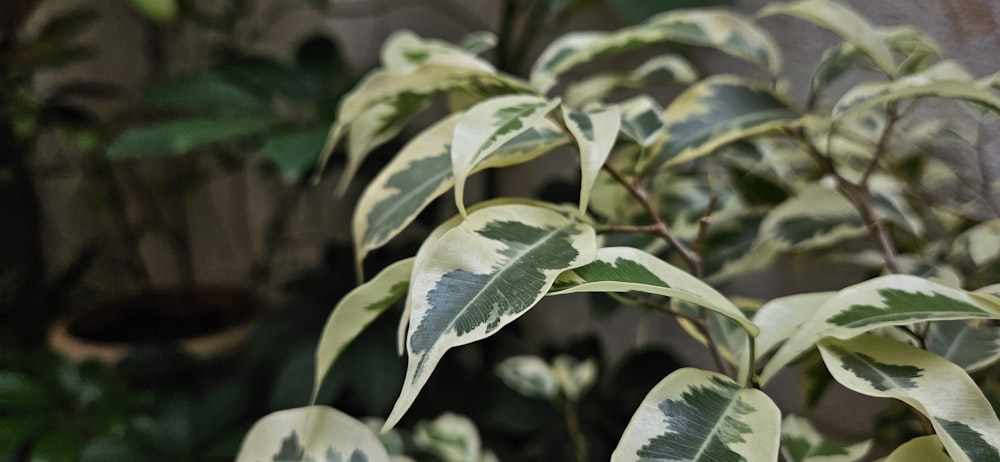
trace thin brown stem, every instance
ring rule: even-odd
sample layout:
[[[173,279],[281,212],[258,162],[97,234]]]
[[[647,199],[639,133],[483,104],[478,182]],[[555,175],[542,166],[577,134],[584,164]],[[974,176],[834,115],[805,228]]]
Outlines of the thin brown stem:
[[[873,155],[859,182],[860,185],[867,185],[870,177],[876,169],[881,158],[885,153],[890,133],[899,119],[899,115],[897,110],[897,106],[895,102],[888,103],[888,117],[885,126],[880,134],[879,139],[877,140]]]
[[[720,348],[711,331],[708,316],[708,311],[703,308],[700,309],[698,317],[678,311],[674,309],[667,303],[655,303],[643,300],[638,300],[641,305],[651,309],[659,310],[677,318],[683,319],[693,324],[704,338],[717,369],[724,374],[732,377],[732,373],[728,363],[723,356]]]
[[[674,235],[662,220],[650,201],[646,192],[634,183],[630,181],[619,171],[611,165],[606,163],[603,168],[628,190],[630,194],[638,200],[644,209],[654,221],[653,228],[655,234],[663,238],[675,249],[691,270],[696,277],[702,277],[702,266],[701,257],[689,248]]]
[[[563,407],[565,420],[569,434],[574,444],[576,457],[579,462],[587,462],[589,459],[589,450],[586,437],[582,431],[580,424],[579,413],[579,406],[577,401],[570,400],[566,400]]]
[[[860,214],[867,227],[872,238],[876,241],[883,255],[888,270],[893,273],[900,273],[901,269],[895,254],[895,247],[887,230],[874,211],[870,193],[865,183],[856,184],[848,180],[839,174],[833,161],[830,157],[819,150],[809,139],[806,133],[800,128],[791,132],[794,137],[805,146],[807,153],[817,162],[824,172],[835,179],[838,191],[845,197]]]

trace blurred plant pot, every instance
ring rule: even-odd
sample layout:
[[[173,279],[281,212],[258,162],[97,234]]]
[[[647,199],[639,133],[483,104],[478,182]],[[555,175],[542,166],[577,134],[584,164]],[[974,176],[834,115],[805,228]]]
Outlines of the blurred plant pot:
[[[115,365],[133,350],[140,347],[173,348],[199,361],[207,361],[232,352],[242,344],[251,331],[261,311],[258,298],[249,291],[241,288],[225,286],[200,286],[193,289],[158,289],[149,293],[115,300],[96,306],[77,315],[58,320],[49,330],[48,340],[51,347],[73,361],[96,360]]]

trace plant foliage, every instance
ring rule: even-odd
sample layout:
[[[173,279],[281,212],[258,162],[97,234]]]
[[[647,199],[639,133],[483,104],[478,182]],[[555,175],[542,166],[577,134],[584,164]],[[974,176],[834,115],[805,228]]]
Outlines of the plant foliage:
[[[942,59],[938,45],[917,30],[874,26],[848,7],[831,0],[804,0],[768,5],[752,18],[727,8],[668,11],[615,32],[572,32],[553,41],[533,66],[527,81],[501,72],[466,48],[399,32],[382,49],[383,67],[370,72],[343,100],[326,146],[347,139],[349,163],[341,182],[348,183],[369,150],[399,132],[403,123],[438,95],[449,94],[453,112],[414,137],[363,192],[353,219],[357,262],[401,233],[435,198],[451,190],[459,213],[433,231],[413,258],[400,261],[351,293],[334,309],[317,354],[317,390],[345,344],[398,298],[406,299],[399,332],[409,362],[402,391],[382,430],[391,431],[415,402],[447,351],[495,335],[544,298],[579,292],[608,292],[627,304],[671,314],[712,353],[717,371],[682,368],[664,377],[642,400],[613,452],[612,460],[761,461],[855,460],[868,454],[871,443],[843,444],[825,439],[804,418],[783,414],[762,388],[780,371],[815,352],[833,380],[860,394],[897,399],[909,407],[927,435],[899,446],[887,460],[912,460],[909,455],[929,451],[941,460],[974,461],[1000,460],[1000,421],[971,372],[987,368],[1000,358],[1000,302],[995,285],[1000,257],[996,220],[984,220],[972,203],[935,200],[937,191],[962,181],[932,149],[941,139],[976,146],[963,128],[996,121],[1000,100],[991,77],[976,79],[954,62]],[[477,171],[521,164],[567,144],[579,154],[579,202],[572,204],[492,197],[469,204],[466,179]],[[718,291],[716,285],[766,270],[779,256],[808,255],[817,265],[836,260],[854,262],[867,277],[853,285],[822,292],[796,294],[749,306]],[[555,403],[570,417],[594,380],[593,366],[558,358],[554,363],[526,355],[503,361],[497,370],[506,385],[530,397]],[[791,98],[781,77],[782,53],[758,19],[775,15],[789,15],[829,30],[842,39],[823,55],[804,103]],[[691,65],[678,55],[657,55],[632,72],[568,78],[572,69],[624,51],[674,44],[708,47],[762,68],[764,79],[718,74],[697,80]],[[289,434],[317,435],[331,415],[327,407],[297,409],[295,426],[275,428],[284,414],[261,421],[274,431],[253,431],[243,448],[269,447],[271,452],[240,455],[242,461],[272,456]],[[441,417],[468,445],[430,451],[447,460],[489,460],[460,418]],[[929,122],[921,112],[930,98],[956,105],[955,126]],[[654,92],[625,99],[618,91],[663,82],[684,85],[672,100]],[[575,438],[577,460],[588,459],[586,438]],[[838,79],[854,85],[837,95],[830,84]],[[874,78],[858,83],[856,69],[874,71]],[[308,442],[326,448],[336,440]]]

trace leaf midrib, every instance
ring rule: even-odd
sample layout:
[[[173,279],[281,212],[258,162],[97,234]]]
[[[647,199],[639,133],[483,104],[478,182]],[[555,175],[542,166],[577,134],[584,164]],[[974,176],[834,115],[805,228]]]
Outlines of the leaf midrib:
[[[481,296],[499,280],[502,275],[515,266],[512,264],[506,264],[501,270],[494,272],[488,283],[482,286],[457,313],[462,314],[466,312],[471,307],[476,305]],[[526,255],[537,249],[565,230],[572,227],[574,225],[568,225],[557,228],[553,228],[550,232],[523,251],[519,252],[508,258],[507,263],[519,261]],[[457,319],[460,317],[455,315],[441,331],[441,335],[439,339],[448,333],[453,332]],[[544,273],[544,269],[539,271]],[[435,340],[434,344],[439,343]],[[432,306],[432,309],[437,308]]]
[[[708,444],[714,439],[724,425],[719,422],[723,422],[725,416],[730,414],[730,410],[739,403],[741,402],[738,389],[732,393],[732,397],[726,406],[723,412],[719,413],[719,417],[715,422],[715,424],[712,429],[708,434],[706,438],[703,439],[693,460],[698,461],[702,460],[703,454],[707,448]]]

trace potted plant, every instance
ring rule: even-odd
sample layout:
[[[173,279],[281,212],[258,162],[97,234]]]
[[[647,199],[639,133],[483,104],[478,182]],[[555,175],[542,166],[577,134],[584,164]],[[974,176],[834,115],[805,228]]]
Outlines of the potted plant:
[[[664,370],[606,453],[596,453],[574,413],[600,384],[587,361],[515,356],[500,362],[499,374],[516,390],[560,404],[577,460],[795,460],[854,460],[883,455],[886,460],[1000,460],[1000,425],[995,408],[1000,256],[996,179],[982,178],[973,196],[952,194],[963,182],[940,143],[972,149],[981,160],[990,154],[976,148],[980,125],[994,123],[1000,108],[996,76],[975,77],[943,55],[934,39],[910,27],[877,27],[843,4],[830,0],[802,0],[769,4],[751,18],[725,8],[671,11],[615,32],[573,32],[554,40],[536,61],[527,80],[504,74],[463,48],[401,31],[384,44],[382,68],[369,73],[343,100],[329,142],[394,129],[415,107],[397,103],[450,94],[451,113],[413,138],[368,186],[358,201],[353,222],[356,262],[400,233],[436,197],[451,191],[458,213],[431,232],[416,255],[386,267],[342,299],[332,313],[316,353],[315,388],[319,388],[344,347],[386,309],[405,298],[399,344],[409,362],[399,397],[381,428],[385,434],[407,419],[408,410],[436,385],[449,350],[492,338],[544,298],[595,292],[611,293],[628,308],[669,314],[710,352],[711,367]],[[317,405],[275,413],[262,419],[246,437],[238,461],[282,455],[294,460],[329,457],[390,461],[385,444],[362,422],[335,409]],[[784,412],[775,404],[773,383],[781,370],[804,377],[813,404],[834,382],[860,395],[890,399],[906,410],[892,420],[893,440],[841,443],[823,437],[806,418]],[[469,202],[465,180],[476,171],[520,164],[567,145],[579,155],[579,198],[573,205],[495,196]],[[779,48],[758,19],[776,15],[794,16],[832,32],[844,40],[823,53],[803,102],[787,96]],[[632,71],[566,78],[568,70],[618,52],[666,43],[708,47],[758,66],[764,78],[725,74],[694,79],[692,66],[676,55],[655,55]],[[758,301],[741,301],[714,288],[753,275],[790,256],[818,279],[831,262],[850,262],[857,282]],[[445,415],[434,432],[413,431],[449,441],[453,451],[430,451],[439,460],[488,460],[479,436],[469,421]],[[645,88],[671,78],[685,86],[674,98],[644,93],[625,99],[615,90]],[[955,106],[947,118],[923,115],[945,103]],[[364,149],[354,151],[349,165],[357,167],[364,159]]]

